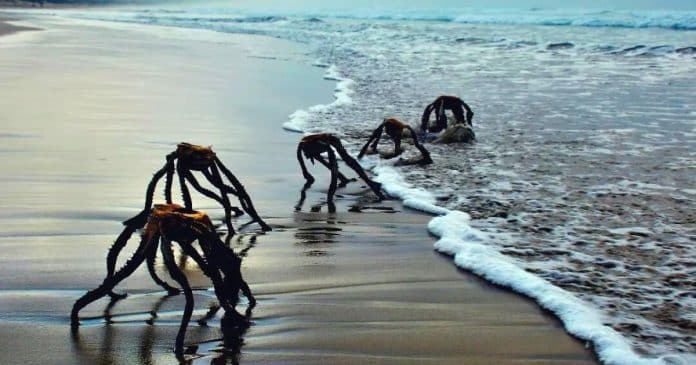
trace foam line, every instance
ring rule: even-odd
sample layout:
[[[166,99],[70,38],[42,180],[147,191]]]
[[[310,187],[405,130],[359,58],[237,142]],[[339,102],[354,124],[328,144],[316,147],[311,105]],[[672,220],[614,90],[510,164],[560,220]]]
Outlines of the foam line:
[[[434,245],[435,250],[452,256],[456,265],[481,277],[492,283],[503,286],[534,300],[544,308],[554,313],[563,322],[567,332],[581,339],[591,342],[602,363],[613,365],[687,365],[693,360],[677,355],[665,355],[658,358],[646,358],[639,355],[632,349],[630,343],[619,333],[612,328],[603,324],[603,314],[581,299],[542,278],[532,274],[515,264],[513,260],[497,251],[486,243],[491,239],[489,235],[471,226],[471,219],[468,213],[437,206],[433,195],[424,189],[416,188],[405,182],[396,169],[386,163],[376,162],[375,157],[364,161],[366,166],[373,165],[372,171],[376,174],[375,180],[383,184],[383,189],[391,196],[401,199],[405,206],[436,215],[428,224],[428,231],[440,238]]]
[[[322,113],[334,108],[351,104],[353,101],[351,96],[354,92],[352,88],[354,81],[348,78],[343,77],[338,69],[335,65],[330,65],[323,77],[324,79],[337,81],[334,91],[334,101],[327,105],[321,104],[315,105],[307,109],[299,109],[289,115],[289,120],[283,124],[283,129],[293,132],[301,133],[306,132],[309,127],[309,122],[315,114]],[[319,64],[318,61],[314,63]]]

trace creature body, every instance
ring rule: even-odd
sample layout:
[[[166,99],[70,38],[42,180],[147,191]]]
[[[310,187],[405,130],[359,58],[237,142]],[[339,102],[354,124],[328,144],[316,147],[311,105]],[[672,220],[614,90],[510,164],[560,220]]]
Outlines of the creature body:
[[[198,265],[206,276],[212,280],[217,298],[226,313],[234,318],[245,320],[243,316],[236,311],[235,307],[239,300],[238,295],[240,289],[249,301],[249,310],[254,307],[256,302],[247,283],[243,279],[241,273],[241,259],[220,240],[208,216],[204,213],[188,209],[176,204],[155,205],[148,217],[139,247],[123,267],[111,275],[107,275],[102,284],[95,289],[89,291],[74,303],[71,314],[71,323],[74,329],[79,325],[79,311],[89,304],[109,294],[116,285],[129,276],[159,247],[162,253],[164,262],[170,275],[183,289],[187,301],[176,340],[175,353],[183,354],[183,346],[186,329],[191,317],[194,303],[192,290],[184,274],[175,262],[172,242],[177,242],[183,253],[191,257]],[[192,244],[197,239],[203,253],[195,249]],[[130,229],[126,227],[124,232]]]
[[[342,158],[344,162],[356,172],[367,184],[377,196],[380,200],[385,198],[381,191],[381,184],[370,179],[356,160],[350,156],[342,145],[339,138],[329,133],[321,133],[306,136],[302,138],[297,148],[297,158],[302,170],[306,183],[303,192],[315,182],[314,178],[308,171],[303,160],[302,155],[313,163],[317,160],[331,171],[331,180],[327,196],[328,198],[329,210],[334,211],[333,197],[335,193],[337,185],[337,180],[341,179],[341,185],[344,185],[351,181],[338,171],[338,165],[336,157],[336,152]],[[328,156],[328,161],[321,155],[326,152]]]
[[[385,118],[378,128],[374,130],[370,138],[362,148],[357,158],[360,159],[364,156],[371,144],[372,150],[376,151],[379,142],[383,132],[385,132],[391,138],[394,143],[394,154],[387,157],[389,158],[400,155],[403,151],[401,147],[401,141],[403,137],[404,130],[408,130],[412,137],[416,148],[420,151],[422,155],[421,164],[429,164],[433,162],[428,151],[418,142],[418,138],[414,130],[408,125],[395,118]]]
[[[447,118],[445,114],[445,110],[449,110],[453,113],[457,123],[466,123],[471,127],[474,114],[470,107],[458,97],[443,95],[437,98],[425,108],[424,112],[421,119],[421,130],[424,131],[428,130],[435,133],[443,130],[447,128]],[[436,119],[436,124],[428,129],[430,114],[435,111]],[[466,110],[466,115],[464,114],[464,110]]]
[[[258,215],[249,196],[241,183],[218,158],[211,148],[187,143],[179,143],[176,150],[166,156],[166,163],[152,178],[147,188],[144,209],[137,215],[123,223],[126,227],[111,247],[107,255],[107,276],[113,276],[119,252],[123,249],[133,233],[145,226],[152,207],[154,191],[159,180],[165,176],[165,197],[167,204],[172,204],[172,194],[173,176],[177,173],[185,208],[192,210],[192,202],[187,182],[191,184],[197,191],[221,204],[225,212],[225,221],[230,235],[235,233],[231,223],[232,211],[238,216],[244,213],[237,208],[231,206],[227,193],[237,196],[243,210],[253,218],[252,222],[257,222],[265,232],[272,229]],[[179,290],[168,285],[157,277],[154,268],[154,264],[157,253],[156,248],[146,252],[148,268],[153,279],[171,295],[178,294]],[[219,195],[201,186],[192,171],[197,171],[203,174],[207,180],[220,191]],[[111,298],[122,298],[127,295],[110,292]],[[223,181],[222,174],[226,177],[230,185]]]

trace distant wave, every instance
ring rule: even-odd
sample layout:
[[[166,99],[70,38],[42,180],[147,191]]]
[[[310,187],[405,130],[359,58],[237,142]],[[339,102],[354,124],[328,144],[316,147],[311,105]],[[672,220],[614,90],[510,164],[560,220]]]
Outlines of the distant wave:
[[[524,25],[569,26],[592,27],[635,28],[660,28],[676,30],[696,30],[696,12],[684,11],[625,12],[608,10],[588,12],[560,12],[537,9],[523,11],[509,9],[511,10],[487,11],[473,11],[464,15],[459,11],[453,11],[448,14],[373,14],[369,15],[363,14],[335,15],[326,14],[323,16],[351,19],[403,20],[453,22],[472,24]]]

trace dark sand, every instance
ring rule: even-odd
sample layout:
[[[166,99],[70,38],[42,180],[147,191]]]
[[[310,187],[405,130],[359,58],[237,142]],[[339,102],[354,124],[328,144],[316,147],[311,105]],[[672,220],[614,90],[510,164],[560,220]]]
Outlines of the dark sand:
[[[8,21],[16,20],[16,19],[9,17],[4,16],[0,13],[0,36],[8,35],[19,31],[30,30],[39,30],[39,28],[19,26],[8,23]]]
[[[361,213],[347,212],[365,193],[359,182],[339,191],[338,213],[308,212],[311,206],[323,202],[328,174],[314,166],[318,182],[310,191],[303,212],[292,211],[303,182],[294,156],[298,137],[279,128],[293,110],[313,104],[329,102],[333,83],[320,80],[322,70],[308,67],[302,46],[268,38],[121,25],[102,27],[92,23],[70,23],[45,19],[34,21],[46,31],[25,40],[0,47],[12,47],[11,52],[0,52],[0,171],[0,249],[0,364],[174,364],[172,349],[183,304],[182,296],[165,298],[142,268],[118,288],[133,294],[110,309],[110,326],[104,319],[105,299],[82,311],[83,322],[76,336],[71,336],[67,316],[74,300],[103,279],[105,252],[122,228],[120,221],[138,212],[149,177],[180,140],[213,145],[219,156],[246,185],[260,213],[274,226],[274,231],[264,235],[253,224],[232,240],[236,252],[248,248],[243,271],[259,302],[253,313],[253,326],[240,338],[228,332],[226,351],[220,351],[221,334],[219,318],[206,327],[191,324],[186,343],[200,345],[195,363],[234,363],[241,344],[242,363],[387,364],[596,364],[591,352],[564,332],[558,321],[542,312],[534,303],[483,282],[456,269],[449,259],[435,253],[425,227],[428,216],[404,210],[398,202],[368,203]],[[186,272],[198,289],[195,313],[202,316],[213,296],[197,267],[189,265]],[[193,204],[219,220],[222,212],[211,202],[195,195]],[[155,308],[159,314],[152,325],[146,324]],[[236,226],[248,220],[242,216]]]

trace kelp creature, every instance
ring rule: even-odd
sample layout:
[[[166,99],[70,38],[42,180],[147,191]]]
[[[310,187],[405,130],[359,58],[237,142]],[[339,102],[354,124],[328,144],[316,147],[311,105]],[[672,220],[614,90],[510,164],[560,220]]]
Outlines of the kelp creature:
[[[418,163],[423,165],[432,163],[433,162],[427,149],[418,142],[418,137],[413,129],[408,125],[395,118],[385,118],[378,128],[374,130],[370,138],[362,148],[357,159],[361,159],[368,151],[369,146],[376,153],[378,144],[384,131],[391,138],[394,143],[394,150],[393,154],[385,156],[385,158],[391,158],[399,155],[403,153],[403,149],[401,147],[401,141],[404,135],[404,131],[408,131],[413,139],[414,145],[421,153],[422,157],[418,162]]]
[[[297,147],[297,158],[302,170],[306,182],[302,191],[303,193],[315,182],[314,178],[308,171],[305,165],[302,154],[311,162],[318,161],[331,171],[331,179],[329,189],[327,195],[327,200],[330,211],[335,211],[335,207],[333,199],[339,178],[342,186],[352,181],[339,172],[336,154],[363,179],[379,199],[386,199],[381,190],[381,184],[370,179],[356,160],[348,154],[338,137],[328,133],[315,134],[309,135],[302,138]],[[300,207],[304,197],[304,193],[298,205]],[[327,154],[328,161],[321,155],[325,153]]]
[[[79,324],[79,311],[89,304],[111,293],[115,286],[130,275],[159,247],[169,275],[182,287],[186,300],[186,304],[176,340],[175,351],[178,355],[183,354],[185,333],[193,311],[194,302],[192,290],[185,275],[176,263],[173,250],[173,241],[178,244],[183,254],[192,258],[198,265],[204,274],[211,279],[217,299],[227,316],[243,322],[247,321],[246,317],[238,313],[235,308],[238,302],[240,289],[248,300],[249,304],[248,312],[255,306],[256,302],[247,283],[242,279],[241,268],[241,259],[221,241],[210,219],[205,213],[188,209],[176,204],[157,204],[150,212],[137,249],[130,259],[117,271],[111,275],[107,275],[102,284],[95,289],[89,291],[75,302],[71,314],[71,324],[75,330]],[[197,239],[202,253],[192,246]],[[160,285],[170,285],[158,278]]]
[[[249,196],[244,187],[226,166],[219,159],[211,148],[183,142],[177,145],[177,149],[166,156],[166,164],[156,172],[147,187],[144,208],[138,215],[124,222],[126,227],[110,249],[107,256],[107,276],[113,275],[119,253],[133,233],[144,227],[153,204],[153,197],[158,181],[165,176],[165,197],[167,204],[172,204],[172,186],[175,172],[178,178],[185,208],[193,210],[191,197],[187,182],[202,194],[218,202],[223,206],[225,213],[225,221],[229,235],[236,233],[231,223],[232,211],[238,216],[245,212],[252,217],[252,222],[257,222],[265,232],[272,229],[258,215]],[[147,253],[148,268],[153,278],[171,294],[177,294],[179,290],[160,283],[154,272],[154,265],[156,254],[156,250]],[[203,187],[194,176],[193,171],[197,171],[203,174],[207,181],[220,191],[220,195]],[[243,210],[231,206],[228,193],[237,197]],[[127,295],[110,292],[111,298],[122,298]],[[228,181],[224,182],[223,175]]]
[[[447,128],[447,117],[445,113],[446,110],[450,110],[453,114],[457,123],[466,123],[471,128],[474,114],[470,107],[458,97],[454,96],[443,95],[438,97],[430,104],[424,110],[421,120],[421,131],[429,131],[435,133],[439,132]],[[435,111],[436,121],[435,126],[429,126],[430,122],[430,115]]]

